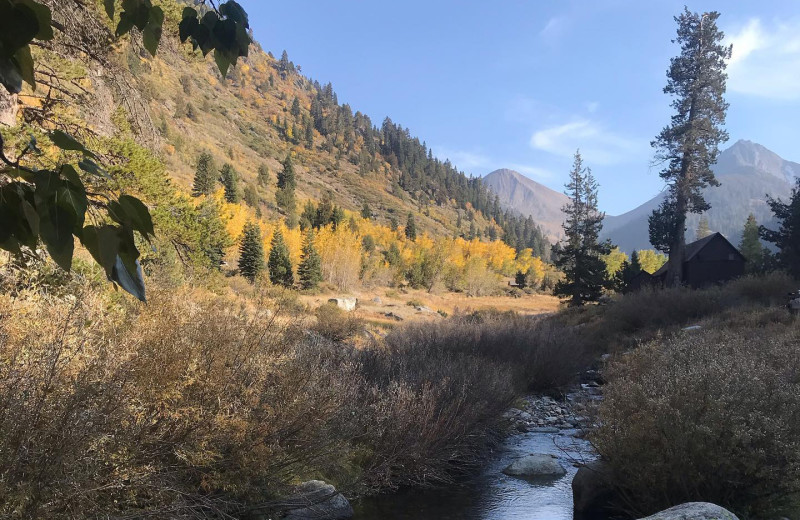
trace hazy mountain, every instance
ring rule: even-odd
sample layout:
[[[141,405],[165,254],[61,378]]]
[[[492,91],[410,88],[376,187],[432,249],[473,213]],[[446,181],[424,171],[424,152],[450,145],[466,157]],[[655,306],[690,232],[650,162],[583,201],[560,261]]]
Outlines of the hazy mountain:
[[[749,214],[753,213],[760,224],[768,225],[774,220],[766,201],[767,194],[773,197],[787,199],[795,182],[800,175],[800,164],[786,160],[759,144],[744,140],[740,140],[720,154],[717,164],[712,167],[722,186],[707,189],[704,195],[713,208],[706,214],[711,230],[721,232],[735,244],[739,242],[744,222]],[[569,201],[566,196],[509,169],[499,169],[484,177],[484,183],[499,196],[502,204],[536,220],[551,240],[559,239],[563,234],[561,227],[563,216],[560,208]],[[609,238],[624,251],[649,248],[648,217],[664,198],[662,193],[629,212],[616,216],[607,216],[604,222],[603,238]],[[687,240],[694,240],[700,215],[690,215],[687,224]]]
[[[564,217],[561,209],[569,200],[564,194],[553,190],[513,170],[507,169],[499,169],[490,173],[483,178],[483,183],[499,196],[501,204],[505,207],[512,208],[526,216],[531,216],[542,229],[550,240],[555,241],[564,235],[561,225]]]
[[[743,226],[748,214],[753,213],[760,224],[769,224],[774,217],[766,203],[766,194],[778,198],[788,198],[796,178],[800,177],[800,164],[785,160],[763,146],[746,140],[740,140],[720,154],[717,164],[712,168],[722,186],[705,189],[705,197],[712,207],[707,216],[711,230],[721,232],[735,244],[739,242]],[[661,202],[665,195],[661,194],[630,211],[618,216],[608,216],[605,221],[603,235],[629,253],[634,249],[650,248],[648,232],[648,217]],[[690,215],[687,224],[687,240],[693,240],[700,215]]]

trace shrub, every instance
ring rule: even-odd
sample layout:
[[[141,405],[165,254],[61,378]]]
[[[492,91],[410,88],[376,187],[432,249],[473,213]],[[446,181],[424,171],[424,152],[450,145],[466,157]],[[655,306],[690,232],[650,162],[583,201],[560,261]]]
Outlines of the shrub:
[[[592,436],[592,440],[611,467],[611,472],[627,500],[623,506],[644,515],[682,502],[708,501],[720,504],[743,516],[793,515],[784,508],[798,505],[800,494],[800,357],[796,356],[800,333],[782,309],[756,311],[733,311],[713,321],[704,323],[702,330],[682,333],[670,339],[656,340],[628,354],[608,370],[609,381],[599,412],[599,428]]]
[[[364,321],[360,318],[339,308],[336,304],[331,303],[327,303],[320,306],[315,312],[316,322],[312,329],[324,338],[335,342],[339,342],[347,340],[359,333],[364,331]]]

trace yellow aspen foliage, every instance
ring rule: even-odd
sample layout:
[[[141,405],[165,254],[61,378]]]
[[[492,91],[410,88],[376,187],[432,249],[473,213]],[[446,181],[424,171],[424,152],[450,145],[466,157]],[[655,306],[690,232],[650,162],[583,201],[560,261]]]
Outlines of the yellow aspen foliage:
[[[359,236],[342,225],[335,229],[331,224],[317,231],[316,240],[316,246],[322,261],[322,273],[325,280],[343,291],[348,291],[353,289],[358,285],[361,262],[361,241]]]

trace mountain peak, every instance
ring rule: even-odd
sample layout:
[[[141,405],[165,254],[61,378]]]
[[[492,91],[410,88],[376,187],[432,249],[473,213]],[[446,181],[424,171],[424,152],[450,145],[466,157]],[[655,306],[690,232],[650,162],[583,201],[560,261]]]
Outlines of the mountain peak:
[[[785,160],[775,153],[760,144],[748,140],[740,139],[720,154],[715,171],[721,174],[736,174],[749,173],[759,175],[767,175],[791,182],[795,178],[800,176],[800,165]]]

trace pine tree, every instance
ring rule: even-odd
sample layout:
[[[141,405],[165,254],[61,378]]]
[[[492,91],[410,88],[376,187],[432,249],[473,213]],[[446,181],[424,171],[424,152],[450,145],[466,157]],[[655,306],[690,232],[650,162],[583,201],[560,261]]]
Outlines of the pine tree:
[[[702,193],[702,188],[719,185],[710,166],[717,161],[719,144],[729,139],[723,128],[728,106],[724,99],[727,61],[731,56],[731,47],[723,45],[724,34],[718,29],[716,23],[720,13],[693,13],[686,9],[675,19],[678,24],[676,43],[681,45],[681,54],[671,60],[665,93],[673,96],[672,107],[676,110],[670,124],[661,131],[652,144],[656,151],[656,161],[668,164],[659,175],[670,184],[669,193],[664,205],[652,215],[650,222],[651,241],[656,247],[669,249],[669,265],[667,284],[672,287],[682,284],[685,249],[685,224],[688,213],[703,213],[710,208]]]
[[[770,198],[766,199],[779,225],[778,230],[770,230],[761,225],[760,234],[763,239],[774,244],[779,249],[776,258],[778,264],[789,272],[794,277],[800,279],[800,178],[798,178],[796,186],[792,190],[790,201],[786,203]]]
[[[270,181],[270,173],[269,169],[267,165],[262,163],[258,168],[257,176],[258,184],[263,187],[268,186]]]
[[[295,97],[292,104],[290,111],[291,114],[296,118],[300,117],[301,111],[301,106],[298,97]]]
[[[405,237],[412,241],[415,241],[417,237],[417,231],[416,224],[413,213],[409,212],[408,215],[406,224],[405,229]]]
[[[270,280],[273,284],[287,287],[291,287],[294,283],[294,276],[288,247],[284,239],[280,229],[276,229],[271,242],[271,246],[267,265]]]
[[[314,236],[313,232],[309,232],[306,237],[303,247],[300,265],[298,267],[298,275],[301,287],[304,289],[313,289],[317,287],[322,280],[321,262],[321,258],[314,245]]]
[[[192,195],[196,197],[203,195],[207,196],[213,193],[216,180],[216,174],[214,160],[210,153],[203,151],[198,158],[193,184]]]
[[[760,241],[759,231],[759,227],[754,215],[751,213],[748,217],[744,226],[742,237],[739,247],[740,251],[746,260],[746,267],[747,271],[752,273],[760,270],[763,264],[765,251]]]
[[[306,149],[313,149],[314,143],[314,129],[312,121],[308,121],[305,127],[305,132],[304,136]]]
[[[389,218],[389,226],[392,231],[395,232],[397,231],[399,225],[397,219],[393,214]]]
[[[636,276],[642,271],[642,267],[640,263],[638,251],[634,250],[629,261],[623,262],[623,266],[618,273],[621,280],[618,280],[617,285],[617,290],[624,291],[630,284],[634,278]]]
[[[607,272],[605,263],[601,256],[609,254],[611,250],[610,243],[599,243],[599,237],[604,216],[597,208],[597,194],[598,186],[592,175],[591,170],[584,167],[580,153],[576,151],[574,164],[566,192],[571,201],[563,208],[566,218],[563,227],[566,237],[563,242],[557,246],[555,264],[564,274],[565,280],[557,282],[554,295],[568,297],[570,306],[580,306],[586,302],[595,301],[602,295],[603,287],[607,285]]]
[[[238,174],[231,164],[227,163],[221,168],[220,175],[221,181],[224,188],[225,196],[226,201],[230,203],[238,203],[241,198],[238,185]]]
[[[296,179],[291,156],[288,154],[283,163],[283,168],[277,177],[277,181],[276,202],[279,208],[286,216],[287,225],[292,229],[297,226],[298,221],[296,207],[296,197],[295,193],[296,187]]]
[[[699,221],[697,230],[696,231],[696,239],[701,239],[707,237],[712,234],[707,217],[702,216]]]
[[[256,280],[264,268],[264,252],[262,239],[260,230],[258,226],[252,222],[248,222],[244,228],[240,246],[240,255],[238,265],[240,274],[246,278],[252,283]]]
[[[372,210],[368,203],[364,202],[362,206],[361,213],[360,213],[362,218],[366,220],[367,220],[371,219],[372,215]]]

